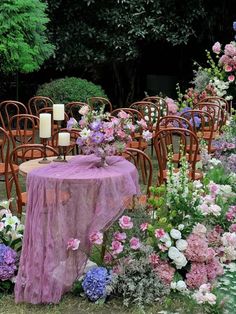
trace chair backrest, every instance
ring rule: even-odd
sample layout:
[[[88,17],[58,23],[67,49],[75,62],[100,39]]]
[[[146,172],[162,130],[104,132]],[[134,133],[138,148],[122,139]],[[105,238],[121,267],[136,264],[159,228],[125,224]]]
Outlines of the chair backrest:
[[[71,145],[66,148],[65,153],[67,155],[71,152],[76,144],[76,142],[77,138],[81,135],[79,133],[80,131],[76,129],[72,129],[62,128],[62,129],[55,131],[53,135],[52,136],[51,142],[52,147],[58,150],[59,147],[58,142],[58,134],[61,132],[70,133],[70,139]]]
[[[1,163],[2,165],[3,173],[1,173],[1,176],[3,176],[5,181],[7,198],[10,199],[11,195],[10,194],[10,181],[9,177],[10,175],[8,171],[5,170],[7,170],[9,166],[10,148],[10,138],[7,131],[4,128],[0,127],[0,138],[2,141],[1,145],[2,145]]]
[[[187,119],[191,125],[195,134],[196,134],[199,139],[203,139],[207,140],[208,144],[208,150],[210,154],[211,145],[213,137],[214,127],[214,121],[212,116],[209,112],[201,110],[188,110],[190,111],[183,112],[180,117],[183,117]],[[207,133],[207,136],[204,135]]]
[[[174,115],[168,115],[160,118],[159,122],[156,127],[155,132],[156,133],[161,129],[169,128],[173,127],[174,128],[186,128],[192,131],[193,131],[192,125],[191,124],[188,120],[183,117]]]
[[[160,185],[164,183],[164,173],[167,169],[168,154],[171,150],[174,153],[178,154],[178,160],[180,160],[182,156],[186,156],[189,164],[189,171],[190,175],[193,180],[195,179],[195,175],[197,156],[199,152],[199,144],[198,139],[195,133],[190,130],[183,128],[165,128],[167,129],[162,129],[158,131],[154,138],[154,146],[156,153],[158,163],[159,173],[158,183]]]
[[[36,116],[28,114],[18,114],[11,117],[9,123],[9,130],[11,138],[13,145],[13,147],[15,147],[19,144],[27,144],[31,143],[32,144],[36,142],[37,141],[39,122],[39,118]]]
[[[129,117],[131,118],[133,123],[136,123],[136,121],[140,121],[141,119],[145,119],[144,118],[143,114],[139,111],[135,109],[131,108],[120,108],[116,109],[111,112],[111,116],[117,117],[120,112],[123,111],[131,116]]]
[[[35,96],[31,98],[30,98],[28,102],[28,109],[30,114],[38,116],[39,115],[38,111],[42,108],[51,107],[53,106],[53,102],[49,97],[39,96]]]
[[[160,109],[161,116],[164,116],[169,114],[168,104],[167,103],[165,99],[161,97],[157,96],[150,96],[146,97],[142,100],[145,101],[151,102],[157,105]]]
[[[211,102],[200,102],[200,103],[195,104],[193,109],[196,110],[200,110],[205,111],[211,114],[212,117],[214,122],[214,131],[221,131],[222,126],[226,123],[226,112],[224,108],[218,104]]]
[[[27,114],[28,112],[27,107],[22,103],[18,101],[12,100],[7,100],[0,103],[0,127],[2,127],[6,130],[8,130],[9,120],[10,122],[10,117],[16,114]]]
[[[130,107],[131,108],[135,109],[142,113],[150,131],[152,131],[154,125],[158,124],[160,117],[160,107],[155,104],[156,103],[145,101],[139,101],[131,104]]]
[[[12,174],[15,185],[17,198],[17,211],[20,217],[22,214],[22,191],[20,183],[18,177],[17,173],[14,170],[14,161],[21,152],[23,159],[26,159],[26,154],[29,155],[34,155],[35,151],[36,152],[40,153],[38,155],[44,156],[44,146],[41,144],[25,144],[15,147],[11,152],[9,158],[9,164],[12,171]],[[55,155],[58,155],[57,151],[53,148],[52,147],[47,145],[46,148],[46,153],[50,152]]]
[[[81,116],[79,113],[79,109],[84,106],[86,106],[89,104],[82,102],[70,102],[66,104],[65,105],[65,110],[69,118],[73,117],[74,118],[78,121]]]
[[[93,109],[98,109],[102,106],[104,106],[104,112],[112,112],[113,108],[111,103],[108,99],[101,97],[91,97],[87,99],[87,103],[91,106],[92,106]]]
[[[224,98],[217,96],[208,96],[204,98],[199,101],[198,103],[205,102],[211,102],[217,104],[221,106],[225,109],[228,114],[231,114],[231,110],[230,103]]]
[[[129,161],[133,163],[139,171],[140,173],[139,178],[142,179],[141,183],[147,186],[146,191],[147,196],[150,196],[150,188],[152,184],[153,174],[153,167],[152,162],[148,155],[144,152],[141,150],[133,148],[127,148],[124,154],[128,155],[128,157]]]

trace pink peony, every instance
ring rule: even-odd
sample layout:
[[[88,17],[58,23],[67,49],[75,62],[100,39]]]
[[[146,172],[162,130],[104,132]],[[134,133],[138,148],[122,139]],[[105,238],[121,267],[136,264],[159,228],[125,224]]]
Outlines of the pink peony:
[[[147,230],[148,226],[148,223],[142,223],[140,226],[140,230],[143,231]]]
[[[229,77],[228,75],[228,80],[229,82],[233,82],[235,80],[235,76],[234,75],[230,75]]]
[[[133,227],[133,223],[131,219],[131,217],[127,216],[122,216],[119,220],[119,224],[122,229],[132,229]]]
[[[226,44],[228,45],[225,45],[224,51],[225,55],[232,57],[234,57],[236,54],[236,47],[235,49],[234,45],[230,44]]]
[[[112,253],[116,255],[117,254],[121,253],[122,252],[124,247],[123,246],[121,243],[122,242],[116,241],[112,241],[112,245],[111,247]]]
[[[73,238],[72,238],[68,240],[67,245],[67,250],[76,250],[78,249],[80,244],[80,240]]]
[[[94,233],[90,234],[89,239],[91,243],[100,245],[101,244],[103,243],[103,233],[99,232],[92,232]]]
[[[132,237],[130,240],[130,247],[135,250],[138,250],[140,248],[141,244],[139,239],[135,237]]]
[[[205,264],[206,263],[198,263],[194,262],[191,264],[191,268],[190,270],[186,275],[186,284],[187,284],[189,288],[193,289],[198,288],[203,284],[207,284],[208,281],[207,276],[207,270]]]
[[[162,229],[156,229],[155,232],[155,237],[158,239],[162,238],[165,234],[165,231]]]
[[[235,216],[235,213],[233,211],[229,210],[226,214],[226,218],[229,222],[230,221],[234,220]]]
[[[127,237],[126,233],[124,231],[123,233],[119,232],[115,232],[113,236],[114,240],[120,241],[123,242]]]
[[[217,42],[213,45],[212,49],[214,53],[219,54],[221,51],[221,44],[218,42]]]

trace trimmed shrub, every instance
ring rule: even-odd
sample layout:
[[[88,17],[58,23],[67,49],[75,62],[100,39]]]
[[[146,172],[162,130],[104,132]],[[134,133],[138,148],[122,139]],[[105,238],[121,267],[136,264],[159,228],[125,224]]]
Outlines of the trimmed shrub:
[[[70,78],[58,79],[44,84],[39,87],[36,94],[42,96],[46,96],[52,99],[54,103],[66,103],[74,101],[87,102],[87,99],[91,97],[103,97],[107,98],[106,94],[100,86],[86,80],[74,77],[68,77]]]

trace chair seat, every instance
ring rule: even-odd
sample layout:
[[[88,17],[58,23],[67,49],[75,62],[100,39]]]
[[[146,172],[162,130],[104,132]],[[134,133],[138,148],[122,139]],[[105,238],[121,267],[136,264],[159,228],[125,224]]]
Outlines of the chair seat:
[[[210,138],[211,132],[209,131],[204,131],[203,134],[202,138],[205,140],[210,140]],[[217,132],[213,132],[212,137],[212,139],[216,139],[219,135],[219,133]]]
[[[129,147],[132,148],[143,150],[145,150],[148,146],[147,142],[141,141],[143,142],[136,141],[132,141],[129,143]]]
[[[0,175],[4,175],[5,173],[5,163],[0,163]],[[15,173],[16,171],[16,174],[19,170],[19,166],[15,164],[13,164],[13,167]],[[12,173],[10,166],[9,164],[7,173]]]
[[[172,161],[175,163],[179,163],[180,161],[180,155],[178,153],[174,153],[176,154],[173,154]],[[197,155],[196,161],[200,161],[201,160],[201,156],[202,155],[198,154]],[[189,154],[186,154],[186,160],[189,161]]]
[[[12,130],[11,132],[14,137],[21,136],[31,137],[33,135],[33,131],[31,130],[23,130],[19,129],[21,130],[17,129],[19,130]],[[7,132],[10,134],[10,131]]]

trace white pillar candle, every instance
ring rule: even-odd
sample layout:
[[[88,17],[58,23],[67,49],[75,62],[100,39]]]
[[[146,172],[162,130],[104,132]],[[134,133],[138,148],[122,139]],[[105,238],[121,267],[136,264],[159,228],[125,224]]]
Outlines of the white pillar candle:
[[[51,136],[51,114],[49,113],[41,113],[39,116],[40,120],[39,133],[40,138],[50,138]]]
[[[53,120],[57,121],[61,121],[64,120],[65,109],[64,106],[65,108],[64,104],[53,104]]]
[[[70,144],[70,133],[65,132],[61,132],[59,133],[58,134],[58,146],[69,146]]]

